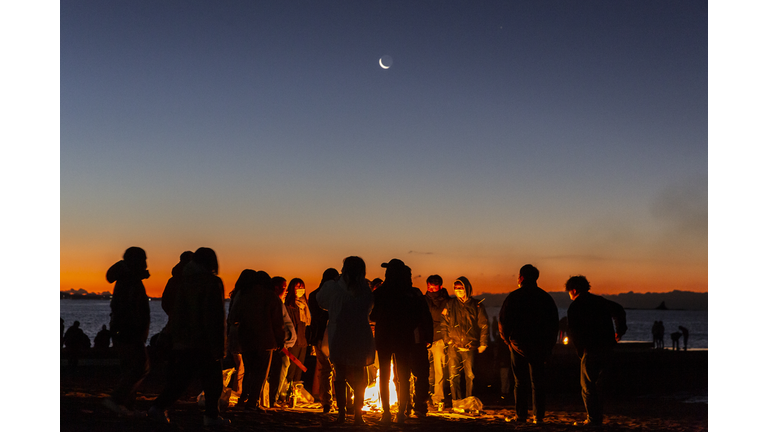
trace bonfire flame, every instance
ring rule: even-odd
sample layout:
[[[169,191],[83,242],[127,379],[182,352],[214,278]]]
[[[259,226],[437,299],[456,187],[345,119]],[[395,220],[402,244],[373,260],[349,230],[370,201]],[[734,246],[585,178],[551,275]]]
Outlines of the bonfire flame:
[[[569,341],[567,336],[563,338],[563,344],[566,345],[567,345]]]
[[[382,411],[381,407],[380,392],[380,371],[377,370],[375,383],[372,385],[367,387],[365,391],[363,411]],[[393,364],[390,364],[390,380],[388,384],[390,392],[390,408],[394,407],[398,402],[396,389],[394,381],[394,375],[392,372]]]

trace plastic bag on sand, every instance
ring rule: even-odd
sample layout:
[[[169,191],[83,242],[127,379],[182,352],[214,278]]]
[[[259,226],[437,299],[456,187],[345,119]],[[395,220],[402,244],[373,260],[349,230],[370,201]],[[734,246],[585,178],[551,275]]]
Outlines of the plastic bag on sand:
[[[223,386],[224,386],[221,394],[219,397],[219,410],[224,410],[229,407],[230,403],[230,399],[232,394],[232,389],[227,387],[228,384],[235,370],[234,368],[230,368],[222,371]],[[205,408],[205,395],[202,391],[197,398],[197,402],[200,407]]]
[[[483,409],[483,404],[478,398],[473,396],[469,396],[468,398],[456,400],[452,402],[454,410],[464,410],[465,412],[480,411]]]

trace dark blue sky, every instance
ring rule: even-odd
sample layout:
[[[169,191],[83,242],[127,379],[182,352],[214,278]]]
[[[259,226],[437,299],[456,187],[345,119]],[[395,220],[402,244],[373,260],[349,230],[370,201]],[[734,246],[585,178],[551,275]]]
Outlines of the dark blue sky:
[[[239,271],[248,267],[313,280],[347,255],[357,254],[369,261],[371,277],[379,276],[376,264],[398,255],[413,267],[415,276],[442,272],[445,280],[465,274],[484,292],[508,290],[519,267],[530,261],[541,268],[543,280],[556,291],[570,274],[585,273],[604,292],[628,291],[707,290],[707,152],[708,146],[707,3],[658,1],[500,2],[369,2],[118,2],[82,1],[61,3],[61,237],[62,289],[104,285],[102,268],[130,244],[143,245],[162,274],[172,266],[181,251],[207,245],[219,252],[226,281],[232,285]],[[393,66],[385,71],[377,63],[384,54],[393,57]],[[675,273],[661,284],[652,274]]]

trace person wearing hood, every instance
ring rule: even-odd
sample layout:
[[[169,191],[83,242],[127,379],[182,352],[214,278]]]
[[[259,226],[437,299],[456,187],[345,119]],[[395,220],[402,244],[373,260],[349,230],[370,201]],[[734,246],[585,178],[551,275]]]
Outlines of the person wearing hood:
[[[430,386],[433,388],[432,393],[432,402],[437,407],[438,411],[442,409],[444,398],[445,369],[447,364],[445,346],[442,329],[442,312],[445,308],[446,304],[450,297],[447,290],[442,286],[443,282],[442,278],[438,275],[432,275],[427,278],[427,291],[424,296],[429,308],[433,323],[433,341],[429,349],[430,370],[429,375]]]
[[[443,319],[441,323],[442,327],[443,337],[447,347],[450,376],[450,385],[453,402],[473,395],[473,390],[475,353],[481,353],[485,351],[489,342],[489,326],[487,313],[484,306],[472,296],[472,285],[466,277],[461,276],[454,283],[454,292],[456,297],[449,299],[442,313]],[[462,369],[463,369],[466,383],[466,391],[462,394],[460,386]]]
[[[498,323],[500,336],[509,347],[511,354],[511,368],[515,383],[514,388],[516,419],[517,423],[526,423],[528,416],[528,400],[533,395],[533,423],[540,424],[544,421],[545,411],[545,391],[543,387],[546,374],[546,364],[557,341],[559,330],[559,319],[557,306],[551,296],[537,285],[539,270],[532,265],[526,264],[519,271],[518,284],[519,288],[511,292],[505,300],[500,310]]]
[[[110,396],[102,402],[106,407],[121,416],[131,416],[137,390],[149,372],[150,367],[146,343],[149,331],[150,319],[149,300],[142,280],[149,278],[146,252],[138,247],[130,247],[125,252],[122,259],[108,269],[106,276],[109,283],[115,283],[111,302],[110,327],[113,343],[120,359],[121,367],[121,377],[119,383]]]
[[[169,423],[167,409],[182,396],[193,379],[199,376],[206,396],[203,422],[205,426],[227,425],[230,421],[219,416],[219,399],[223,389],[222,370],[222,359],[226,353],[226,328],[224,304],[224,288],[221,279],[217,276],[219,267],[217,256],[211,248],[201,247],[195,251],[190,262],[184,268],[182,274],[183,282],[177,294],[173,305],[171,334],[173,345],[173,373],[164,389],[154,401],[147,414],[151,418],[165,423]]]

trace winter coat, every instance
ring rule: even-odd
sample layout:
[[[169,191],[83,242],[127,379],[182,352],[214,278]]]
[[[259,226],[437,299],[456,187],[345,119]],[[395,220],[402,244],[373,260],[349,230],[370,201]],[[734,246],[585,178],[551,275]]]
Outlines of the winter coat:
[[[316,298],[319,306],[329,312],[328,330],[329,356],[331,362],[351,366],[367,366],[373,364],[375,357],[375,350],[373,336],[369,322],[369,316],[373,307],[373,293],[368,289],[364,288],[356,292],[349,289],[342,277],[337,281],[331,280],[326,282],[318,291]]]
[[[481,346],[488,346],[489,336],[488,316],[484,306],[472,296],[472,286],[465,277],[458,278],[463,282],[466,289],[467,300],[463,302],[457,298],[450,298],[447,302],[443,314],[443,318],[441,323],[444,341],[448,345],[454,345],[459,348],[474,350]]]
[[[450,297],[447,290],[445,288],[441,288],[438,292],[427,292],[424,296],[429,308],[433,323],[433,341],[435,342],[443,339],[442,325],[441,325],[443,318],[442,313],[445,308],[446,304]]]
[[[283,347],[284,339],[282,303],[272,289],[267,289],[258,286],[239,291],[231,301],[229,314],[227,318],[228,328],[228,338],[229,350],[234,353],[251,352],[269,350],[277,350]]]
[[[569,339],[581,355],[584,350],[611,348],[617,343],[615,335],[623,336],[627,331],[626,314],[623,307],[617,303],[606,299],[602,296],[594,295],[588,292],[584,292],[577,297],[568,308],[568,315]]]
[[[500,310],[499,321],[501,327],[500,336],[515,351],[527,358],[544,360],[550,356],[558,338],[559,330],[559,319],[557,306],[551,296],[534,283],[526,284],[510,293],[505,300]]]
[[[210,359],[220,359],[224,357],[226,345],[226,327],[224,307],[224,289],[221,279],[209,271],[204,269],[194,262],[189,262],[183,270],[183,282],[177,294],[172,315],[174,319],[171,329],[173,348],[177,350],[188,350],[192,349],[201,351]]]
[[[370,316],[371,321],[375,323],[376,346],[391,349],[401,346],[409,347],[415,343],[415,331],[421,320],[420,313],[423,297],[420,291],[404,283],[394,283],[386,279],[374,293],[374,306]]]
[[[284,335],[284,348],[292,348],[295,344],[297,340],[297,334],[291,318],[287,308],[283,303],[282,306],[283,325]]]
[[[299,306],[294,306],[286,306],[286,308],[293,324],[296,336],[296,340],[293,346],[297,348],[302,347],[308,346],[306,335],[306,330],[307,326],[305,322],[301,320],[301,314]],[[306,303],[304,306],[306,307]]]
[[[415,343],[429,345],[433,343],[435,331],[434,332],[433,319],[429,307],[425,297],[418,288],[413,287],[413,298],[416,304],[417,315],[418,317],[417,326],[414,332]]]
[[[172,270],[172,276],[168,281],[162,295],[161,307],[168,317],[168,323],[165,327],[170,328],[172,319],[172,314],[175,302],[175,299],[179,289],[183,281],[183,275],[182,275],[185,264],[177,263]]]
[[[150,320],[149,299],[146,293],[142,280],[149,277],[149,273],[145,270],[138,272],[130,268],[126,262],[122,260],[109,267],[106,276],[109,283],[115,283],[112,299],[110,303],[111,310],[110,319],[110,329],[114,341],[130,343],[135,342],[146,343],[149,331]]]

